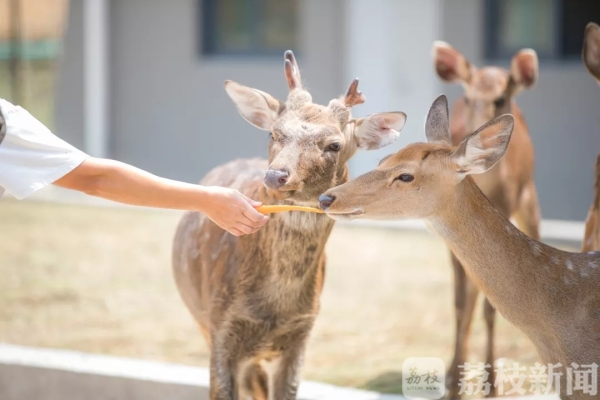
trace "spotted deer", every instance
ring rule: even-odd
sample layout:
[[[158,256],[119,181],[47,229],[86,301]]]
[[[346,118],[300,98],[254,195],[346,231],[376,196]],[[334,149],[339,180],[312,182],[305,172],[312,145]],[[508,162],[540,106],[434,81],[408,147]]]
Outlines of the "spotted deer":
[[[584,237],[582,247],[583,252],[594,250],[600,250],[600,153],[596,159],[595,174],[594,200],[590,207],[586,220]],[[590,21],[586,27],[584,35],[584,43],[582,53],[582,57],[585,65],[588,71],[596,80],[600,85],[600,26]]]
[[[199,325],[210,348],[210,400],[248,399],[288,400],[296,398],[299,370],[307,339],[319,310],[319,300],[325,273],[325,245],[334,224],[333,220],[322,214],[292,211],[272,215],[266,225],[255,234],[239,237],[230,235],[200,213],[191,212],[184,215],[177,229],[173,249],[173,267],[176,284],[185,304]],[[310,93],[303,88],[297,63],[292,52],[288,50],[284,57],[284,70],[290,90],[285,103],[266,93],[228,80],[224,88],[243,118],[255,127],[269,132],[268,159],[237,160],[216,168],[206,175],[201,184],[231,187],[264,204],[293,204],[317,207],[319,193],[348,180],[348,161],[358,149],[376,149],[394,142],[407,119],[403,112],[378,113],[357,119],[352,118],[351,107],[366,100],[358,88],[358,79],[352,82],[345,96],[334,99],[326,106],[313,103]]]
[[[500,115],[455,144],[450,132],[447,99],[442,95],[435,100],[428,114],[425,127],[427,142],[411,144],[392,155],[385,157],[377,168],[349,182],[326,191],[320,198],[320,207],[331,217],[337,220],[358,218],[365,219],[388,219],[411,218],[424,219],[430,228],[443,238],[474,284],[507,320],[522,330],[534,344],[546,367],[553,363],[551,379],[563,399],[598,399],[597,365],[600,357],[600,253],[570,253],[546,245],[521,232],[489,201],[471,176],[491,170],[508,150],[516,121],[511,114]],[[589,393],[577,389],[567,368],[590,372]]]
[[[456,145],[479,126],[503,113],[511,113],[515,119],[515,128],[505,156],[491,170],[472,178],[495,207],[505,216],[516,220],[518,227],[534,239],[539,239],[540,212],[534,180],[534,151],[524,118],[514,99],[519,92],[534,86],[538,75],[538,60],[535,51],[528,49],[521,50],[513,57],[510,70],[489,66],[478,69],[468,61],[462,54],[445,42],[435,41],[433,47],[433,56],[436,72],[444,82],[459,83],[464,87],[464,95],[455,102],[450,119],[451,141]],[[456,320],[456,332],[454,357],[448,371],[447,382],[451,399],[459,399],[460,366],[466,361],[470,327],[479,291],[467,277],[456,256],[451,251],[451,257],[454,273],[454,281]],[[486,362],[489,381],[493,382],[495,378],[494,365],[494,333],[495,311],[488,300],[484,300],[484,316],[487,332]],[[488,396],[493,397],[497,394],[493,389]]]

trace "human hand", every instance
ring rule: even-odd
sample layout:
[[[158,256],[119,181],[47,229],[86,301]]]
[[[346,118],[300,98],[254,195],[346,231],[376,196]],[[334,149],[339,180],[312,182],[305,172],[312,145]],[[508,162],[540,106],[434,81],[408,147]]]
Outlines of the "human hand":
[[[264,225],[270,218],[258,212],[255,208],[263,204],[249,198],[236,190],[228,188],[214,186],[206,187],[206,198],[201,206],[201,211],[221,228],[236,236],[254,233]]]

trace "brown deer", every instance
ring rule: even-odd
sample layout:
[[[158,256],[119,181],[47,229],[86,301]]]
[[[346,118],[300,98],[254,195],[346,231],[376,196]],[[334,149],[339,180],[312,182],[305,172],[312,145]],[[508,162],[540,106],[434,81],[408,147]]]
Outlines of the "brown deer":
[[[598,155],[595,170],[595,188],[594,200],[590,207],[586,220],[584,238],[581,251],[585,252],[593,250],[600,250],[600,155]],[[589,72],[596,80],[600,85],[600,27],[596,23],[590,22],[586,27],[584,37],[584,43],[582,53],[583,60],[586,67]]]
[[[192,212],[184,215],[177,229],[173,250],[173,265],[176,284],[185,303],[198,324],[210,347],[210,400],[261,398],[284,400],[296,398],[299,370],[306,342],[317,315],[325,270],[325,245],[334,223],[331,219],[322,214],[292,211],[273,215],[264,227],[255,234],[239,237],[230,235],[200,213]],[[345,96],[333,100],[326,106],[313,103],[310,94],[302,86],[300,73],[292,52],[288,50],[285,54],[284,68],[290,91],[286,101],[282,102],[264,92],[229,81],[225,81],[225,89],[244,119],[256,127],[271,132],[268,148],[269,160],[237,160],[216,168],[206,175],[201,184],[231,187],[264,204],[294,204],[317,207],[320,193],[348,180],[347,162],[358,149],[376,149],[394,142],[407,119],[403,112],[378,113],[354,120],[351,115],[351,107],[364,102],[365,98],[357,88],[358,80],[353,81]]]
[[[425,220],[431,228],[441,236],[465,269],[467,276],[507,320],[518,327],[532,340],[545,363],[562,364],[552,371],[561,373],[559,393],[563,399],[598,398],[598,379],[593,378],[593,392],[586,394],[571,381],[570,389],[567,367],[576,368],[572,363],[593,368],[600,360],[600,253],[570,253],[545,245],[524,234],[490,203],[470,175],[484,173],[495,166],[510,146],[515,120],[511,115],[502,115],[487,123],[455,145],[450,135],[447,98],[442,95],[435,100],[428,114],[425,131],[428,143],[412,144],[383,160],[376,169],[324,193],[320,198],[320,207],[335,220],[356,218],[377,219],[419,218]]]
[[[493,168],[483,174],[475,176],[474,180],[495,207],[506,217],[515,219],[520,229],[535,239],[539,239],[540,212],[534,180],[534,151],[524,118],[514,99],[521,90],[533,87],[538,77],[538,60],[535,51],[528,49],[521,50],[513,57],[510,70],[487,66],[479,69],[467,61],[462,54],[445,42],[435,41],[433,47],[433,58],[437,74],[444,82],[461,83],[464,89],[464,95],[454,103],[450,119],[451,141],[456,146],[471,132],[486,122],[502,114],[511,113],[515,118],[515,129],[505,157]],[[469,280],[455,255],[451,253],[454,276],[456,323],[456,332],[454,358],[448,371],[447,382],[451,399],[458,399],[460,372],[458,367],[466,361],[470,327],[479,291]],[[490,381],[494,381],[494,333],[495,311],[487,299],[484,303],[484,315],[487,331],[486,362]],[[496,393],[492,391],[488,396],[495,397]]]

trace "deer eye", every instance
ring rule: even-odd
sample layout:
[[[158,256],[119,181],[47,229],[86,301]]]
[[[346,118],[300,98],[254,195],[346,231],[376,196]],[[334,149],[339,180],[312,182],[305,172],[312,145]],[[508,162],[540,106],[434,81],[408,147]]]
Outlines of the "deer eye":
[[[506,102],[506,98],[504,97],[500,97],[495,100],[494,101],[494,105],[496,108],[500,108],[504,106]]]
[[[341,144],[336,142],[331,144],[327,147],[326,151],[336,152],[340,151],[341,147]]]
[[[397,180],[399,180],[403,182],[408,183],[414,180],[414,176],[405,172],[397,177]]]

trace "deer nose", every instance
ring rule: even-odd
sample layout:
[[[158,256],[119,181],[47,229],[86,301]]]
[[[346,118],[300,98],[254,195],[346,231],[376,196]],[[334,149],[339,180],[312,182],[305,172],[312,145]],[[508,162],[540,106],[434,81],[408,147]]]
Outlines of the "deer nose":
[[[278,189],[285,185],[289,177],[289,173],[284,170],[268,170],[265,175],[264,181],[267,186],[272,189]]]
[[[321,210],[325,210],[331,206],[335,200],[335,197],[330,195],[320,195],[318,199]]]

